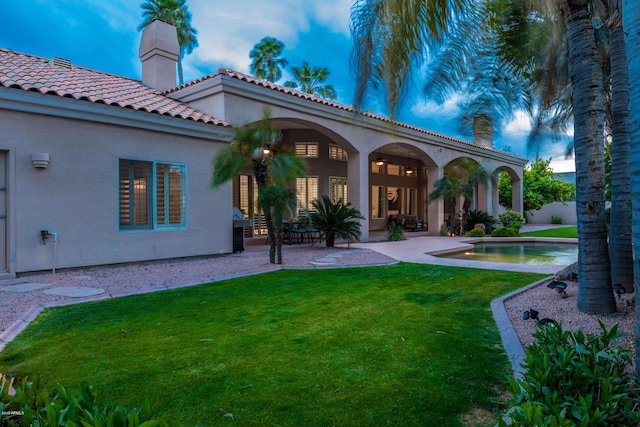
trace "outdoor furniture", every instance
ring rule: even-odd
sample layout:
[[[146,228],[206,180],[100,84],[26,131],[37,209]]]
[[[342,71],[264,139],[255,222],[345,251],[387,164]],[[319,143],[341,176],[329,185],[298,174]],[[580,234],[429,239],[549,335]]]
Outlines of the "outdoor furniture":
[[[299,221],[295,221],[291,223],[291,233],[293,237],[294,242],[299,244],[304,242],[304,237],[307,232],[307,230]]]

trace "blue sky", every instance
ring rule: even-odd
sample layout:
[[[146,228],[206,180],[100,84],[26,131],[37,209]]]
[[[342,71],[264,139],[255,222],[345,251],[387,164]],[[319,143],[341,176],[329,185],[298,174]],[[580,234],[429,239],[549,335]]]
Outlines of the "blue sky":
[[[199,45],[184,61],[185,82],[225,67],[249,74],[249,52],[256,43],[265,36],[275,37],[285,43],[284,56],[291,66],[299,66],[306,60],[310,65],[327,67],[331,73],[329,82],[336,88],[339,102],[351,105],[354,79],[349,64],[352,43],[349,30],[349,15],[353,0],[244,0],[240,2],[201,0],[186,0],[193,17],[192,24],[197,30]],[[68,59],[75,64],[133,78],[140,79],[140,63],[137,55],[140,36],[137,27],[141,21],[141,0],[6,0],[3,5],[3,24],[0,28],[0,47],[49,58],[55,56]],[[414,99],[407,102],[398,119],[402,121],[438,132],[467,139],[472,137],[459,133],[457,117],[459,112],[455,98],[441,105]],[[529,119],[521,117],[512,121],[495,140],[495,147],[529,158],[525,148]],[[565,146],[557,143],[546,145],[542,154],[546,158],[561,159]],[[292,76],[286,69],[281,84]]]

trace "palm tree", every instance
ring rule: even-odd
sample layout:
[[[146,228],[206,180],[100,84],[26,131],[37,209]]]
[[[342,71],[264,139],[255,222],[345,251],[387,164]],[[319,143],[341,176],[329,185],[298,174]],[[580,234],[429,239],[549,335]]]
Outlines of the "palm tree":
[[[321,199],[312,201],[312,205],[315,211],[309,214],[311,224],[322,233],[323,238],[326,240],[326,247],[335,247],[335,237],[344,239],[348,241],[359,239],[361,232],[360,230],[361,224],[355,220],[364,218],[358,210],[352,207],[350,202],[345,204],[341,198],[335,204],[328,195],[323,195]]]
[[[631,153],[631,162],[632,196],[633,238],[635,258],[634,266],[635,272],[635,286],[636,316],[640,320],[640,269],[637,264],[640,259],[640,83],[636,78],[630,86],[630,111],[632,127],[630,137]],[[634,76],[640,75],[640,58],[637,54],[640,48],[640,34],[636,31],[625,31],[626,46],[629,62],[629,75]],[[632,1],[623,1],[622,8],[623,27],[627,29],[635,29],[640,28],[640,3]],[[640,336],[640,322],[636,326],[635,344],[636,350],[635,354],[636,366],[636,372],[640,373]]]
[[[612,289],[609,257],[603,255],[608,253],[604,190],[604,174],[603,127],[605,118],[603,77],[599,54],[598,55],[588,0],[563,0],[557,5],[564,19],[567,35],[571,81],[573,88],[574,138],[576,173],[576,202],[578,225],[578,276],[579,280],[578,309],[586,313],[599,314],[611,313],[617,309]]]
[[[280,41],[272,37],[264,37],[254,47],[250,52],[249,56],[253,59],[250,67],[251,71],[257,78],[265,79],[270,82],[277,82],[282,76],[282,72],[281,68],[287,66],[287,61],[280,57],[285,45]]]
[[[473,13],[476,1],[472,0],[433,0],[428,2],[397,0],[356,0],[352,8],[350,25],[354,43],[354,49],[352,55],[352,66],[356,75],[355,103],[359,106],[363,105],[368,91],[384,92],[390,116],[393,118],[406,90],[406,85],[411,79],[411,70],[422,62],[433,46],[442,41],[444,35],[457,19],[463,21],[468,13]]]
[[[285,208],[295,203],[295,194],[288,189],[292,187],[297,177],[305,175],[305,161],[285,145],[280,145],[280,132],[271,125],[269,111],[265,110],[263,118],[260,122],[254,125],[237,128],[232,142],[218,151],[214,163],[212,186],[216,187],[233,179],[247,170],[251,170],[258,188],[258,207],[265,214],[270,245],[270,262],[281,264],[282,260],[281,252],[282,240],[282,213]],[[270,153],[265,155],[267,146]]]
[[[485,169],[479,164],[468,158],[462,158],[452,165],[446,176],[434,182],[434,190],[430,196],[431,201],[441,198],[447,202],[449,209],[449,228],[453,231],[457,201],[463,197],[463,204],[461,208],[460,225],[459,234],[464,235],[465,216],[472,204],[477,186],[482,183],[487,183],[488,175]]]
[[[609,61],[610,67],[609,82],[611,97],[611,106],[610,113],[612,146],[611,155],[611,200],[609,244],[612,284],[621,285],[629,292],[634,288],[631,219],[631,176],[630,172],[631,154],[630,129],[631,125],[629,108],[630,94],[629,67],[622,25],[621,6],[620,0],[597,0],[596,4],[600,16],[607,26],[609,35]]]
[[[296,89],[309,94],[317,94],[325,98],[334,99],[336,98],[336,92],[333,86],[329,84],[322,85],[328,77],[330,73],[326,67],[315,67],[311,68],[307,62],[305,61],[301,67],[293,67],[292,71],[295,79],[284,83],[284,86]]]
[[[179,47],[180,45],[180,54],[177,66],[178,72],[179,84],[183,85],[183,72],[182,61],[185,55],[192,53],[193,49],[199,45],[196,37],[197,31],[191,25],[191,15],[186,4],[186,0],[146,0],[141,6],[143,10],[143,21],[138,27],[138,32],[155,20],[161,20],[176,27]]]
[[[489,0],[476,2],[476,11],[468,16],[468,20],[457,20],[451,28],[437,54],[431,61],[424,77],[425,84],[423,94],[428,99],[442,103],[456,93],[464,93],[464,100],[459,105],[461,112],[461,126],[464,133],[472,134],[477,144],[491,147],[494,131],[498,131],[517,109],[530,113],[531,99],[529,84],[530,78],[513,61],[502,52],[499,37],[502,33],[504,25],[502,15],[504,7],[497,7]]]

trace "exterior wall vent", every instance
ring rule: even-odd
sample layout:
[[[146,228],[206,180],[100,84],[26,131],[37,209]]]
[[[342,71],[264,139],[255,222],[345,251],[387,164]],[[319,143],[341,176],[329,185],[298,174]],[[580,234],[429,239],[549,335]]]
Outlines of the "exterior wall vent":
[[[53,57],[51,61],[51,65],[59,67],[68,69],[72,69],[72,65],[71,61],[66,59],[55,57]]]

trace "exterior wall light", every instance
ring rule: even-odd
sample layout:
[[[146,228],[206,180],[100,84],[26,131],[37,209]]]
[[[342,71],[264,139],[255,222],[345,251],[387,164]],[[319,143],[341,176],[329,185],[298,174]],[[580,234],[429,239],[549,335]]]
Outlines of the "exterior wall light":
[[[49,161],[49,153],[36,152],[34,154],[33,152],[31,158],[33,167],[39,169],[45,169],[48,167]]]

